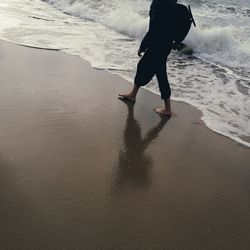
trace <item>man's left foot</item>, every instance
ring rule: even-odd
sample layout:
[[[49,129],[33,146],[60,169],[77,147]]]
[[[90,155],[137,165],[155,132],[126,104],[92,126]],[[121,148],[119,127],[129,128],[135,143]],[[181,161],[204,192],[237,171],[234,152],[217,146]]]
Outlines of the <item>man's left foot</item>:
[[[155,108],[157,109],[153,109],[155,113],[160,114],[158,115],[171,116],[172,112],[171,114],[171,110],[164,108]]]

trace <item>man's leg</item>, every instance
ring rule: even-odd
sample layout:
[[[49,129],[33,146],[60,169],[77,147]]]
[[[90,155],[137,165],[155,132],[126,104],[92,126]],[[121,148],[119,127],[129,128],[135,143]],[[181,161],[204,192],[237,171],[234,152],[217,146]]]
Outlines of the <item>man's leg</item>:
[[[119,94],[119,98],[133,102],[137,101],[136,100],[136,96],[141,86],[145,86],[153,77],[155,73],[154,68],[154,53],[149,49],[148,49],[138,63],[137,68],[137,70],[134,81],[134,85],[131,91],[127,94]]]
[[[164,101],[164,107],[158,108],[153,110],[156,112],[156,113],[164,115],[171,116],[171,104],[170,100],[171,92],[170,86],[168,81],[166,65],[166,58],[162,58],[164,59],[161,59],[159,65],[157,69],[157,73],[156,74],[158,82],[161,95],[161,99],[165,100]]]

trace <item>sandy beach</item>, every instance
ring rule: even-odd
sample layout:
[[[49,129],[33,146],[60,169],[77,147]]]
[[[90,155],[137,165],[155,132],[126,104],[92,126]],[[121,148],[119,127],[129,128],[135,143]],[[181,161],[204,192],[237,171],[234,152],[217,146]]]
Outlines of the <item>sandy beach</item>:
[[[146,90],[141,90],[135,105],[125,103],[117,99],[118,93],[125,92],[132,86],[119,77],[108,72],[91,68],[89,64],[78,57],[65,54],[60,52],[28,48],[0,41],[0,85],[0,209],[0,250],[63,249],[221,249],[245,250],[250,248],[250,149],[207,129],[200,119],[201,113],[196,109],[183,103],[173,102],[173,117],[169,119],[161,118],[151,110],[160,104],[160,97]]]

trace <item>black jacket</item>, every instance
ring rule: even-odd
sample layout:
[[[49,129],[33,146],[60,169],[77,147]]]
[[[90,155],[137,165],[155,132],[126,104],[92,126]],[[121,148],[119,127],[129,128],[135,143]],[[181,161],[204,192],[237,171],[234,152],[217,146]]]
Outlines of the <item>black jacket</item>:
[[[143,52],[150,48],[162,49],[172,47],[173,39],[172,33],[173,27],[173,15],[175,4],[176,4],[174,0],[153,0],[151,5],[149,14],[150,18],[149,27],[148,31],[141,42],[140,49]]]

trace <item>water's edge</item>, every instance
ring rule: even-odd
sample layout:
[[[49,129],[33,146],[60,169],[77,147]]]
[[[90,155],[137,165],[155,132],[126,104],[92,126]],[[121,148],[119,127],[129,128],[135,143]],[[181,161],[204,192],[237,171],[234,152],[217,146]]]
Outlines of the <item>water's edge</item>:
[[[174,98],[173,96],[172,100],[176,102],[185,104],[186,105],[190,105],[201,113],[200,119],[201,123],[202,124],[207,128],[213,132],[219,135],[224,137],[229,138],[235,142],[238,146],[243,146],[247,148],[249,148],[250,147],[250,143],[247,142],[239,139],[239,138],[227,135],[213,129],[213,126],[209,126],[208,122],[204,119],[205,117],[202,110],[190,101],[186,100],[184,100],[181,98]],[[122,75],[111,70],[107,69],[102,69],[94,67],[93,66],[90,62],[78,55],[71,54],[67,52],[60,49],[45,48],[36,46],[31,46],[24,44],[17,43],[6,39],[1,38],[1,41],[7,42],[9,43],[28,48],[43,50],[53,51],[62,53],[66,55],[68,55],[75,56],[79,58],[90,65],[93,69],[98,70],[103,70],[110,73],[110,74],[119,76],[120,77],[128,83],[133,84],[131,81]],[[159,93],[146,86],[147,87],[142,87],[146,90],[155,95],[160,96]]]

